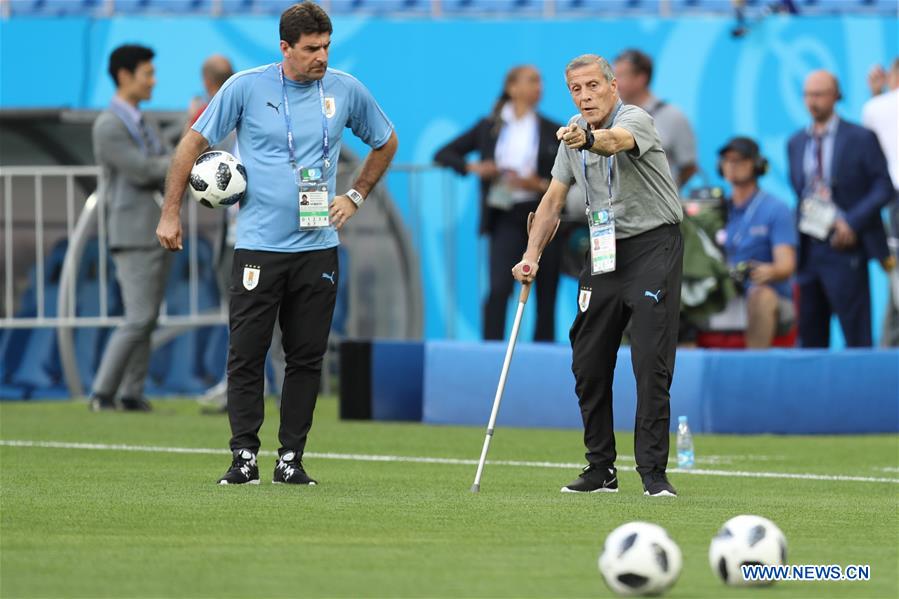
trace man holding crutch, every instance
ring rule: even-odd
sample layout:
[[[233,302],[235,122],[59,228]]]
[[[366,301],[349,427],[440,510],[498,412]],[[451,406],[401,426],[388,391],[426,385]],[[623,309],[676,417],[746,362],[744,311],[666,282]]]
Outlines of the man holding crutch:
[[[612,69],[603,57],[587,54],[570,61],[565,72],[568,89],[579,112],[557,133],[560,143],[550,185],[539,206],[529,234],[528,247],[521,261],[513,269],[513,276],[522,283],[532,282],[538,270],[538,257],[555,230],[570,186],[576,181],[585,192],[584,199],[592,247],[579,281],[578,312],[570,332],[576,388],[585,429],[584,436],[588,464],[576,480],[563,487],[561,492],[618,492],[612,406],[612,383],[617,354],[625,326],[630,322],[632,362],[637,382],[637,409],[635,431],[635,457],[646,496],[677,496],[666,476],[669,447],[669,391],[674,369],[682,273],[683,245],[678,225],[682,219],[681,205],[653,119],[641,108],[621,103]]]

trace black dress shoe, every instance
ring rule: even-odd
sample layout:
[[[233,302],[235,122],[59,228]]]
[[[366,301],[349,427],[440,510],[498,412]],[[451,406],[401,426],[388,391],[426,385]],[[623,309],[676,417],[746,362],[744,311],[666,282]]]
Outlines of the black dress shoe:
[[[121,404],[123,411],[142,412],[148,412],[152,411],[152,406],[146,398],[140,397],[142,398],[121,398]]]
[[[89,400],[88,406],[90,411],[94,412],[109,411],[113,411],[117,408],[113,399],[99,394],[92,394]]]

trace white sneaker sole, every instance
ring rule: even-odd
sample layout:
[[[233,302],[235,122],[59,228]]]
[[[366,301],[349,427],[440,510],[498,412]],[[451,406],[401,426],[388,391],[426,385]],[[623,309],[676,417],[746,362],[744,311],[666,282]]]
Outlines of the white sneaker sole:
[[[249,481],[245,483],[241,483],[232,485],[226,481],[220,481],[217,485],[224,486],[230,486],[253,485],[259,485],[261,480],[257,479],[255,480]]]
[[[570,493],[574,494],[579,493],[583,494],[596,493],[617,493],[619,489],[605,488],[601,488],[591,491],[579,491],[571,489],[567,487],[562,487],[561,490],[562,493]]]
[[[666,490],[664,490],[655,494],[651,494],[647,491],[644,491],[644,496],[655,497],[677,497],[677,495]]]
[[[318,484],[314,482],[310,482],[310,483],[303,484],[297,483],[290,483],[295,485],[296,486],[315,486]],[[289,484],[287,483],[286,482],[272,480],[272,484],[279,484],[277,485],[285,484]]]

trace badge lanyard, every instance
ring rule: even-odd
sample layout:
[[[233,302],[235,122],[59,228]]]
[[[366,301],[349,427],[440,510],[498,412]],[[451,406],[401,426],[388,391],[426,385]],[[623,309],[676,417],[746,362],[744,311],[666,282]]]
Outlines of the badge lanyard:
[[[282,100],[284,108],[284,114],[287,133],[287,140],[290,163],[295,172],[297,168],[295,152],[294,137],[292,127],[287,90],[283,70],[283,65],[279,64],[279,74],[282,90]],[[320,102],[322,125],[322,143],[323,161],[325,168],[330,168],[330,143],[324,94],[322,81],[318,79],[317,84]]]
[[[798,227],[799,231],[821,241],[826,241],[837,217],[837,209],[832,200],[830,188],[824,179],[823,150],[824,135],[814,135],[812,139],[815,164],[814,180],[810,189],[800,203],[800,215]]]
[[[116,102],[111,102],[109,108],[123,123],[136,144],[149,156],[159,155],[163,153],[158,137],[151,135],[147,125],[133,122],[131,115],[122,107]],[[145,133],[140,132],[142,127],[145,129]]]
[[[738,230],[733,236],[732,240],[733,240],[735,250],[746,234],[748,234],[751,223],[751,220],[758,206],[758,197],[761,190],[757,190],[750,199],[750,203],[743,215],[740,221]]]
[[[591,204],[589,197],[589,187],[587,171],[587,165],[586,158],[587,150],[581,150],[585,186],[585,199],[586,211],[589,217],[591,206]],[[611,213],[612,207],[612,174],[614,162],[614,155],[607,158],[608,167],[607,176],[607,182],[609,205],[609,210]]]
[[[581,150],[582,162],[585,186],[585,199],[586,211],[589,218],[590,211],[589,186],[588,181],[586,157],[589,150]],[[609,203],[609,211],[612,212],[612,173],[614,161],[614,155],[608,157],[608,167],[607,180]],[[622,102],[619,100],[610,116],[608,121],[611,125],[621,108]],[[589,127],[589,123],[586,125]]]

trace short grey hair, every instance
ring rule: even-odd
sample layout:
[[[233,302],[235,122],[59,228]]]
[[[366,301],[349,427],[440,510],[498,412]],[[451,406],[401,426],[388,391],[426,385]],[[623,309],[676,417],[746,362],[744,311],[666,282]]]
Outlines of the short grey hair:
[[[614,72],[608,61],[604,58],[595,54],[584,54],[575,58],[568,63],[565,70],[565,77],[572,70],[593,65],[598,65],[607,82],[611,82],[614,78]]]

